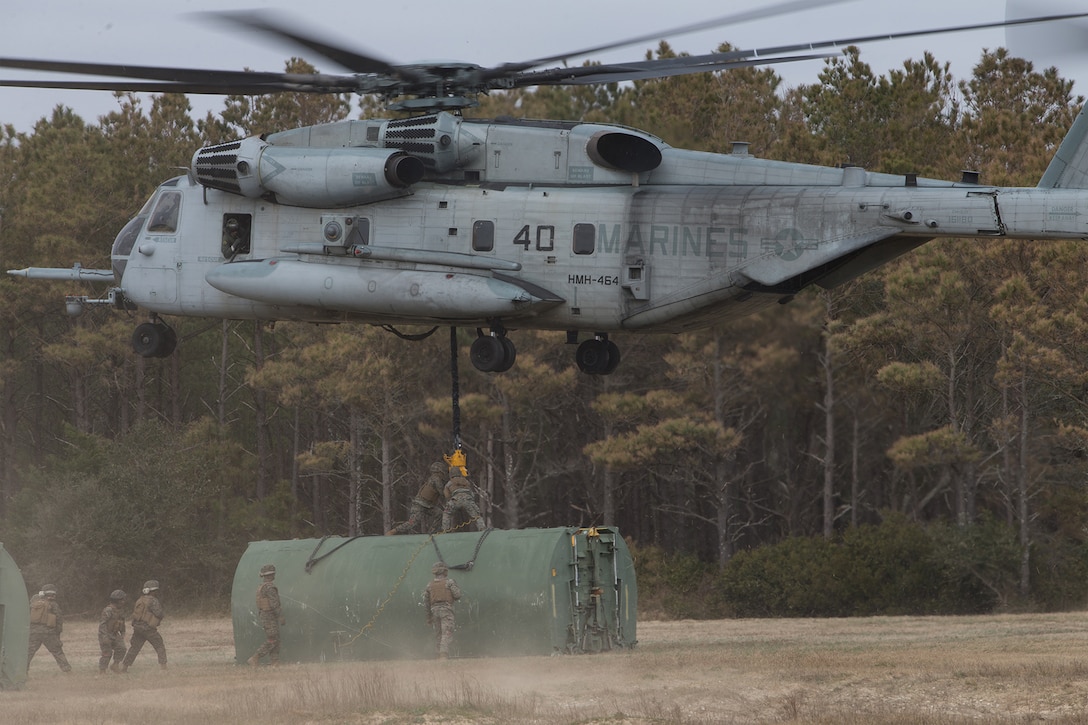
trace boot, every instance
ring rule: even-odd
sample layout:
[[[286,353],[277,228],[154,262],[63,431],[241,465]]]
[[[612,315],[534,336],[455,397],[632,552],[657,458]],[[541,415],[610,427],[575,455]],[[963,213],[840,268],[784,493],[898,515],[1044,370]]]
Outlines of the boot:
[[[124,671],[119,663],[115,662],[108,668],[113,672],[119,674],[123,673]]]
[[[126,674],[128,670],[129,666],[128,664],[124,663],[122,663],[120,667],[119,673],[122,674]]]
[[[278,655],[270,655],[270,662],[271,666],[276,667],[280,665],[280,660]]]
[[[247,660],[247,664],[255,667],[259,665],[259,657],[255,654]]]

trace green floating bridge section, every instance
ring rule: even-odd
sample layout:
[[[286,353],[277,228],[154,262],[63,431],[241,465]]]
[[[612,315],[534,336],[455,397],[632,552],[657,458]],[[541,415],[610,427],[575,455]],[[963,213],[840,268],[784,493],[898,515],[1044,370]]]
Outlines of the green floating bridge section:
[[[431,566],[443,560],[464,594],[455,605],[456,627],[451,656],[466,657],[598,652],[631,647],[636,643],[637,591],[633,557],[615,528],[562,528],[498,530],[427,535],[380,536],[251,542],[240,561],[232,585],[232,612],[237,662],[244,663],[266,639],[257,617],[256,596],[261,566],[274,563],[285,625],[281,627],[281,658],[287,662],[434,657],[436,636],[426,622],[422,593],[432,578]]]
[[[29,603],[25,583],[20,571],[6,549],[0,543],[0,690],[10,690],[19,689],[26,683],[28,666],[27,654],[29,635]]]

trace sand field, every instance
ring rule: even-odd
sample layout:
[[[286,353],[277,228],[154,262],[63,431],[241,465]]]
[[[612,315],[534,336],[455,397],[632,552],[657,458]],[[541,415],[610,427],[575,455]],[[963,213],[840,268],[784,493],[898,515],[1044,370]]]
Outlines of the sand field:
[[[276,668],[236,666],[229,618],[168,618],[161,628],[170,656],[169,670],[161,671],[147,645],[127,675],[97,674],[96,623],[66,622],[63,641],[74,671],[63,675],[44,648],[34,657],[25,689],[0,693],[0,723],[340,723],[356,725],[408,723],[819,723],[1088,723],[1088,613],[1041,615],[640,622],[636,648],[601,655],[371,662],[285,663]]]

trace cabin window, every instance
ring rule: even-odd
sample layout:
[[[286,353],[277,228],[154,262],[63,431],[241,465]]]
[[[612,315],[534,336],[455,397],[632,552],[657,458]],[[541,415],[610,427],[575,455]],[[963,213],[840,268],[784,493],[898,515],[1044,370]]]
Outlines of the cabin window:
[[[582,255],[592,254],[595,250],[595,237],[596,229],[595,225],[583,223],[574,225],[573,242],[573,251],[575,254]]]
[[[161,195],[152,213],[147,232],[156,233],[176,233],[178,226],[181,192],[168,192]]]
[[[472,250],[478,252],[489,252],[494,250],[494,222],[487,220],[480,220],[473,223],[472,238]]]
[[[240,254],[250,254],[251,248],[252,214],[243,214],[230,213],[223,215],[222,234],[222,252],[224,258],[231,259]]]

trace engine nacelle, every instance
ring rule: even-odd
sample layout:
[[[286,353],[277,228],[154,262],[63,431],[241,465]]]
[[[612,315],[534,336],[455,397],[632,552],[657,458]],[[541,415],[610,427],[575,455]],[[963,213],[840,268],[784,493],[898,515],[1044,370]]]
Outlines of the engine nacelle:
[[[621,130],[606,130],[594,133],[586,145],[586,153],[594,163],[605,168],[636,173],[651,171],[659,167],[662,161],[662,154],[658,146],[641,136]]]
[[[409,193],[407,188],[422,179],[425,167],[421,161],[401,151],[366,147],[330,148],[280,147],[271,145],[256,136],[240,140],[203,148],[193,156],[192,169],[198,182],[207,187],[254,198],[269,198],[280,204],[312,208],[346,207],[389,199]]]

